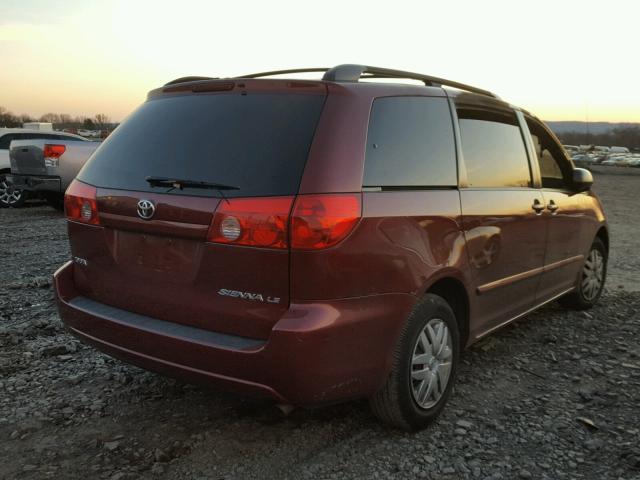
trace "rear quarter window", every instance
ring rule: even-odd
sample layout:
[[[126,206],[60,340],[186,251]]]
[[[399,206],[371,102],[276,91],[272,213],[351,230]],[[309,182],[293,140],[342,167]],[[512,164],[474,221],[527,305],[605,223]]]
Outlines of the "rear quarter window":
[[[367,141],[363,186],[379,187],[457,186],[457,173],[455,147],[452,120],[448,102],[445,98],[435,97],[416,97],[407,96],[378,98],[374,101],[370,117]]]

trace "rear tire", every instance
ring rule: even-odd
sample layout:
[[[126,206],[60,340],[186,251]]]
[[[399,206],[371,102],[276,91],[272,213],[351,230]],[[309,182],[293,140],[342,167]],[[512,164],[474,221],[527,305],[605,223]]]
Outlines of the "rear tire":
[[[4,174],[0,174],[0,208],[20,208],[24,203],[27,197],[27,193],[24,191],[15,189],[7,182]]]
[[[606,278],[608,256],[606,247],[601,239],[596,237],[589,251],[579,275],[578,285],[575,290],[560,299],[560,304],[567,308],[575,310],[584,310],[592,308],[597,302],[601,296],[603,291]]]
[[[406,430],[418,430],[426,427],[441,413],[449,397],[456,377],[460,350],[459,330],[455,315],[451,307],[442,297],[428,293],[415,307],[404,327],[394,353],[391,371],[384,387],[370,398],[370,405],[374,414],[385,423]]]

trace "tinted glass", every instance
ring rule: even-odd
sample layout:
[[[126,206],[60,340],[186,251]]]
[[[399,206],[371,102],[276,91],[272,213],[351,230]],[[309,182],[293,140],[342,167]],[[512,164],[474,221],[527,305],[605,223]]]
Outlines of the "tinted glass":
[[[74,137],[55,134],[37,133],[16,133],[5,135],[0,138],[0,149],[9,149],[12,140],[26,140],[39,139],[50,140],[81,141],[85,141]]]
[[[54,135],[50,134],[36,133],[33,132],[29,133],[19,133],[15,134],[13,140],[24,140],[45,139],[43,140],[51,139],[57,137]]]
[[[16,140],[20,139],[21,140],[25,140],[42,139],[46,140],[55,138],[57,136],[50,134],[30,133],[26,133],[24,134],[20,134],[20,138],[16,138]]]
[[[57,135],[53,138],[56,138],[60,140],[69,141],[88,141],[88,140],[75,137],[71,136],[61,135]]]
[[[0,138],[0,149],[7,150],[8,150],[10,145],[11,141],[15,139],[15,134],[7,134],[1,137]]]
[[[367,139],[364,186],[457,186],[457,174],[454,137],[451,116],[446,98],[426,97],[387,97],[375,100],[372,108]]]
[[[310,146],[325,98],[321,95],[293,94],[200,94],[156,98],[148,101],[139,108],[109,136],[78,175],[79,179],[94,186],[130,190],[165,192],[166,188],[153,188],[144,180],[148,176],[155,176],[217,183],[239,187],[239,190],[224,191],[226,196],[290,195],[297,192]],[[174,188],[172,194],[219,196],[218,191],[186,188],[182,191]]]
[[[36,138],[42,138],[42,136],[37,134],[29,133],[16,133],[5,136],[0,143],[3,144],[6,142],[6,149],[10,148],[11,141],[16,140],[28,140]]]
[[[569,187],[569,180],[571,173],[571,166],[562,153],[562,148],[548,133],[543,126],[533,119],[527,117],[526,121],[532,137],[533,143],[540,169],[542,184],[542,188],[548,188],[565,189]]]
[[[459,119],[462,149],[467,172],[467,178],[470,187],[526,187],[531,186],[531,178],[528,159],[522,135],[518,125],[517,118],[513,112],[458,108],[457,112]]]

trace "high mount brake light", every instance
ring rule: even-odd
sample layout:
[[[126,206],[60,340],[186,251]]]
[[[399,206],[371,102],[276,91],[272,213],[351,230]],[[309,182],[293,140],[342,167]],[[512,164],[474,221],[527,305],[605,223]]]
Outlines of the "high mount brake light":
[[[97,188],[75,180],[70,185],[65,193],[64,202],[65,212],[68,219],[77,222],[95,225],[100,225],[100,223],[97,206]]]
[[[236,198],[220,201],[212,220],[207,237],[208,241],[219,243],[281,249],[288,248],[288,221],[294,197],[262,197],[260,198]]]
[[[313,250],[331,247],[346,238],[353,229],[361,217],[361,194],[319,194],[317,195],[302,195],[297,197],[292,214],[291,227],[292,249]]]
[[[313,250],[331,247],[346,238],[356,225],[361,216],[361,194],[321,194],[319,195],[300,195],[295,197],[283,197],[241,198],[224,200],[220,202],[212,220],[207,237],[208,241],[218,243],[280,249],[286,249],[291,245],[292,249]]]

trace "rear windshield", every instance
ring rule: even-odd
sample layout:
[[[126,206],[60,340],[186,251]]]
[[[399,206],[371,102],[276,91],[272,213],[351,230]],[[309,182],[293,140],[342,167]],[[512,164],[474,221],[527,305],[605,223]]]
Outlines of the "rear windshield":
[[[144,180],[148,176],[216,183],[240,188],[223,192],[225,196],[291,195],[297,193],[310,146],[325,99],[325,95],[294,94],[250,93],[246,94],[204,94],[164,97],[148,100],[117,128],[99,148],[78,175],[79,180],[98,187],[140,191],[167,192],[167,187],[152,187]],[[169,193],[208,196],[220,196],[219,191],[184,187],[184,190],[174,189]]]

